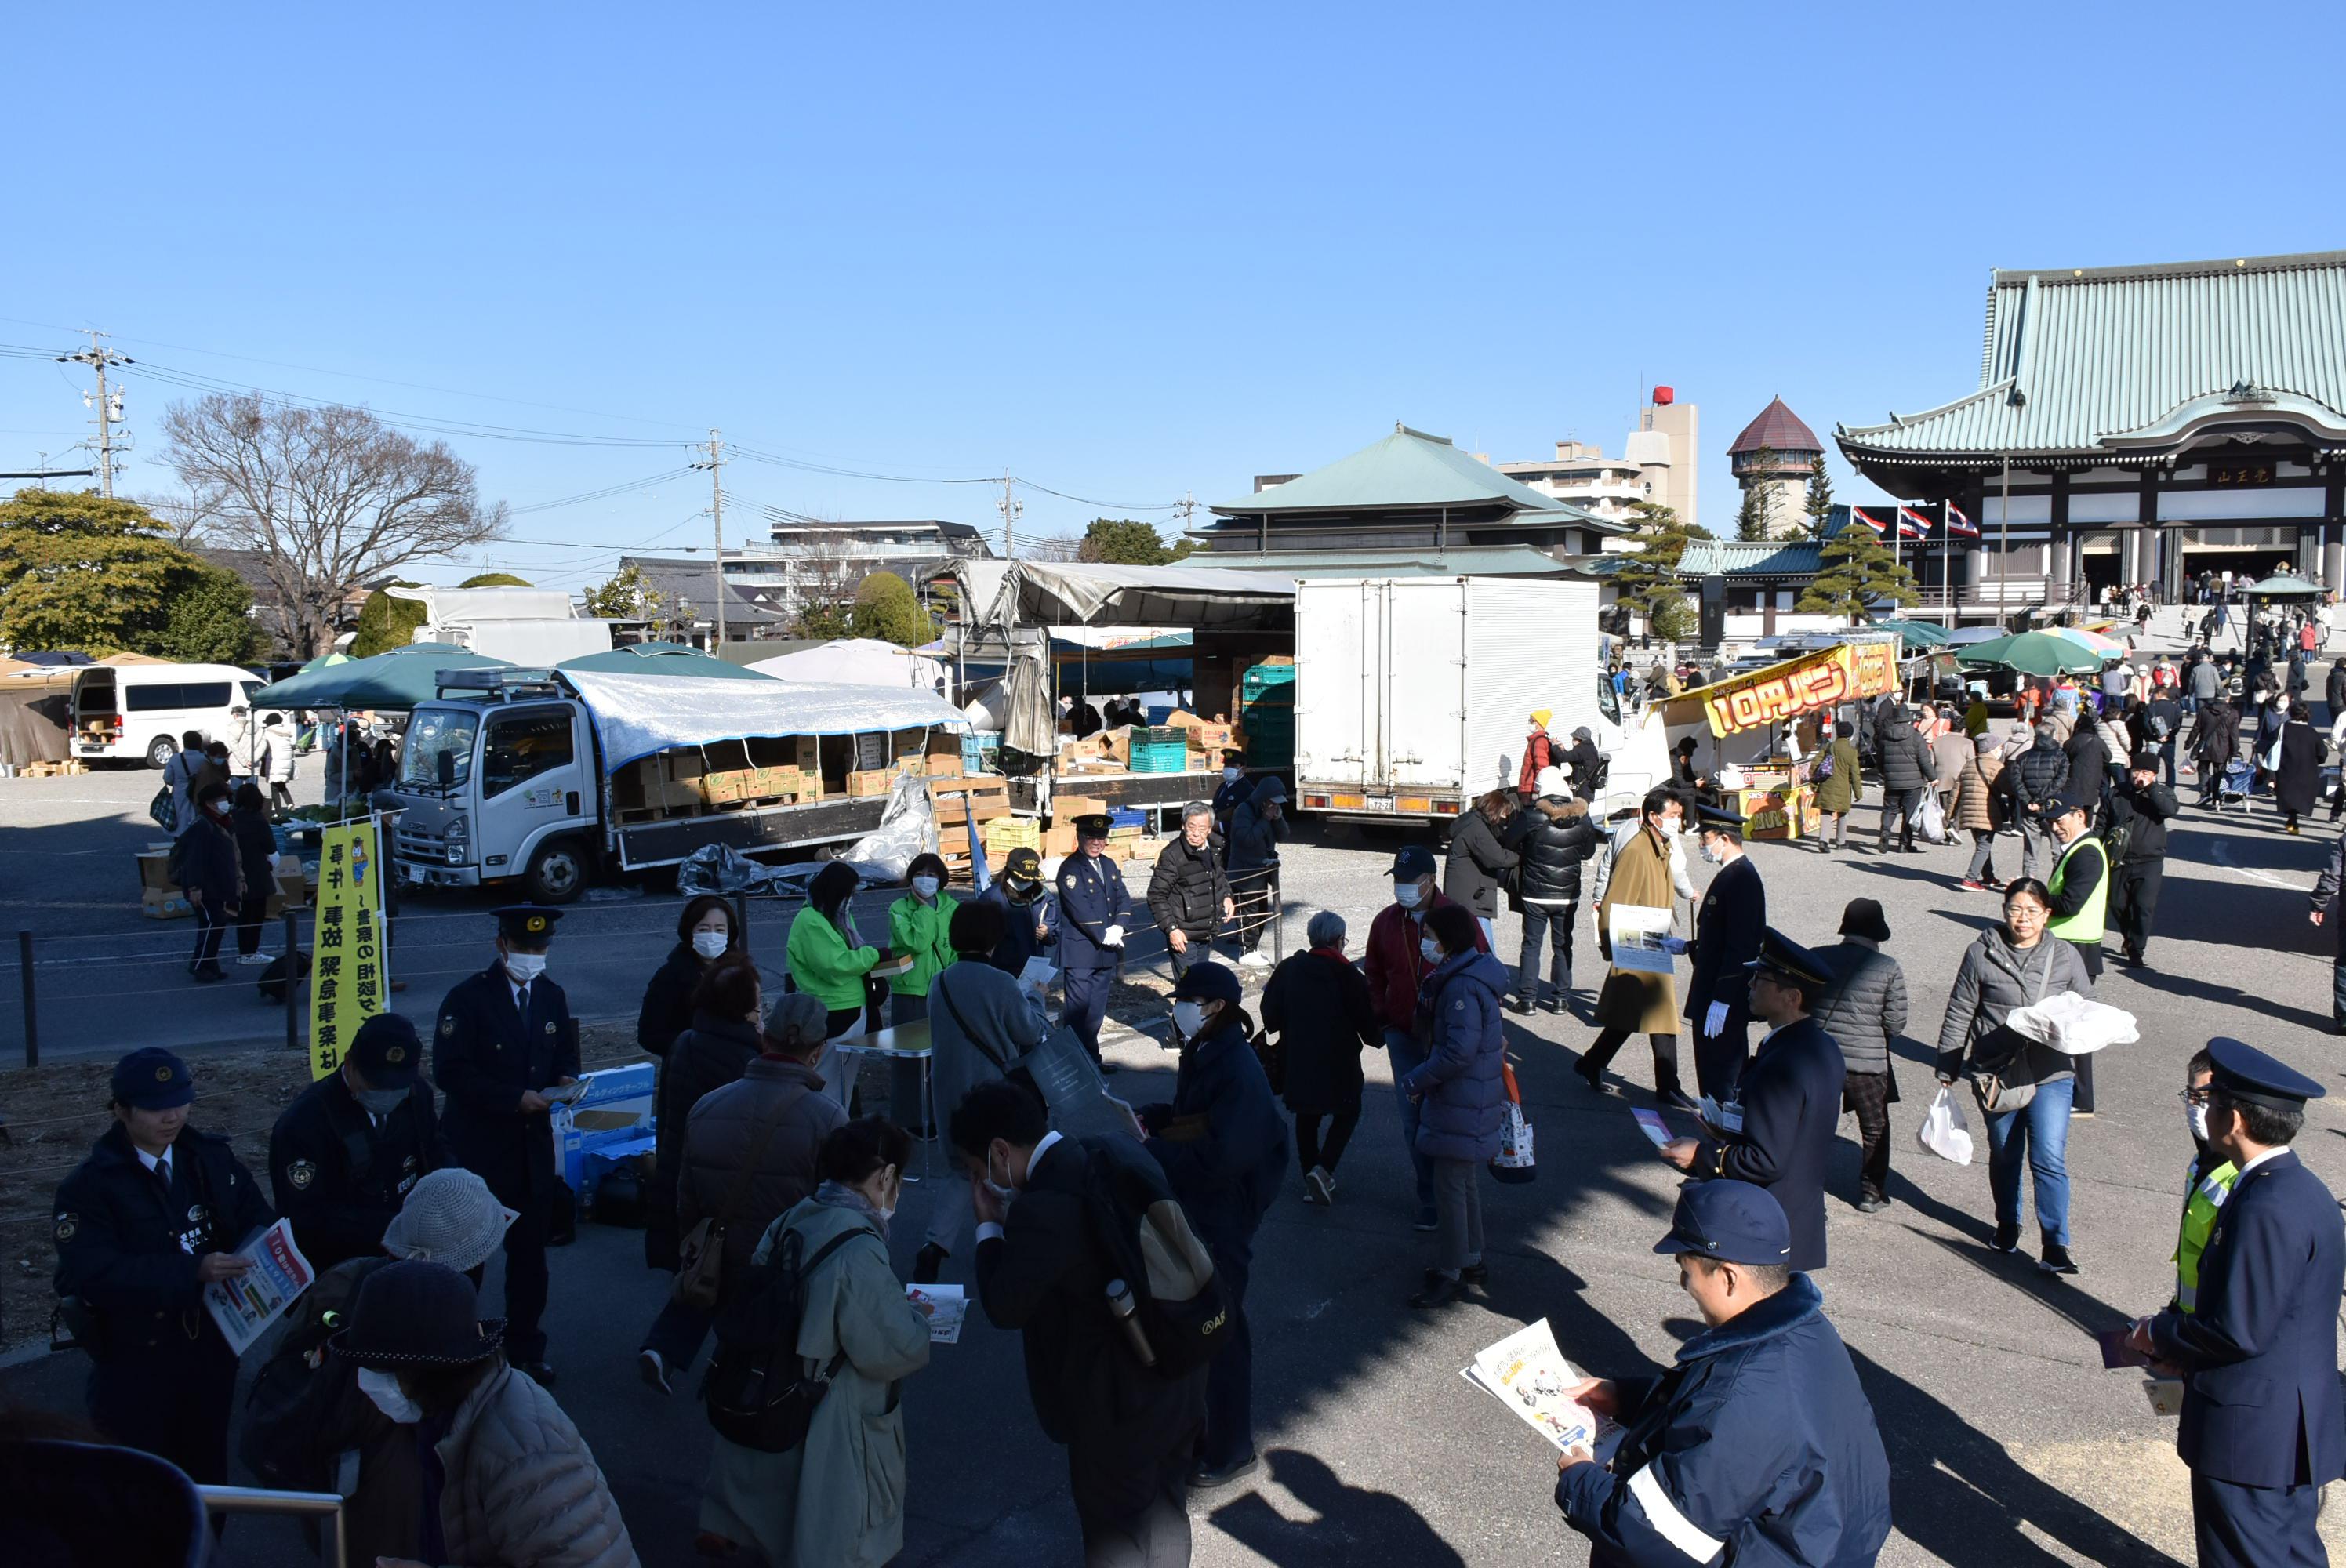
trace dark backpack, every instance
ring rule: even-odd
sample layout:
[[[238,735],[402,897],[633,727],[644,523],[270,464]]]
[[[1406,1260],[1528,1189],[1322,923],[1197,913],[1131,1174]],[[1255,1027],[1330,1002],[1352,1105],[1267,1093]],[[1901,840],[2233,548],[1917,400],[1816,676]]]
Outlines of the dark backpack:
[[[803,1257],[804,1237],[798,1230],[781,1231],[766,1263],[751,1266],[729,1288],[714,1319],[717,1346],[699,1388],[714,1431],[730,1441],[758,1452],[788,1453],[804,1442],[813,1415],[847,1358],[842,1348],[820,1375],[809,1376],[796,1349],[805,1311],[807,1281],[832,1254],[860,1235],[881,1236],[876,1229],[861,1225],[828,1240],[809,1258]]]
[[[290,984],[308,977],[312,968],[312,959],[308,951],[297,949],[275,958],[263,971],[257,983],[258,994],[264,1001],[280,1003],[287,1002]]]
[[[1120,1156],[1120,1151],[1101,1140],[1078,1140],[1086,1160],[1085,1203],[1091,1229],[1113,1278],[1121,1278],[1132,1290],[1136,1319],[1153,1357],[1152,1369],[1168,1380],[1179,1380],[1204,1367],[1226,1342],[1230,1320],[1225,1294],[1208,1249],[1195,1235],[1162,1173],[1152,1159]]]
[[[342,1426],[334,1414],[344,1400],[357,1397],[354,1364],[327,1350],[326,1341],[346,1325],[347,1312],[366,1276],[393,1258],[372,1258],[349,1272],[348,1289],[330,1305],[321,1303],[325,1292],[314,1288],[290,1320],[275,1349],[255,1375],[248,1396],[238,1451],[240,1459],[263,1486],[275,1490],[329,1492],[335,1490],[338,1454],[317,1441],[319,1432]],[[342,1283],[331,1270],[328,1278]]]

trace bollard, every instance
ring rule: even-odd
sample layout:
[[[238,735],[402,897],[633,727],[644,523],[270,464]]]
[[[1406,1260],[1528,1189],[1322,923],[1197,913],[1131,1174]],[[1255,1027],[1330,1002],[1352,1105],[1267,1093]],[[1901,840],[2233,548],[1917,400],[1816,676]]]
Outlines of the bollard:
[[[31,1067],[38,1065],[37,1020],[33,953],[33,933],[27,929],[19,932],[20,969],[25,1035],[25,1066]]]
[[[1266,877],[1272,952],[1274,965],[1283,962],[1283,923],[1280,918],[1281,905],[1281,891],[1275,869],[1267,869]]]
[[[297,992],[295,981],[300,970],[298,952],[298,927],[295,912],[290,908],[280,911],[283,927],[285,976],[285,1046],[290,1051],[301,1050],[296,999]]]

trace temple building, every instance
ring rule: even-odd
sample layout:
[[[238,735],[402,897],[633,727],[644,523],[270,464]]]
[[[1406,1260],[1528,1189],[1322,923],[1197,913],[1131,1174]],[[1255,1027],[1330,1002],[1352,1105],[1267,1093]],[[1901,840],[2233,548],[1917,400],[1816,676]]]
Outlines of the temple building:
[[[2346,589],[2346,251],[2128,267],[1993,272],[1977,389],[1953,401],[1876,425],[1837,427],[1839,448],[1858,473],[1896,498],[1953,504],[1981,536],[1959,541],[1949,563],[1957,613],[2003,615],[2091,600],[2104,585],[2152,582],[2171,598],[2188,576],[2212,570],[2256,578],[2286,569]]]

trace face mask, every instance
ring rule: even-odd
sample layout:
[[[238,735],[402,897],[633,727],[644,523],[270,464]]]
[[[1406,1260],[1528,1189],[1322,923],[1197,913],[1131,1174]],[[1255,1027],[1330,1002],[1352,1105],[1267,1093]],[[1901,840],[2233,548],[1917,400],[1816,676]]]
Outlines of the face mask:
[[[371,1089],[354,1092],[356,1099],[373,1117],[387,1116],[407,1099],[411,1091],[405,1088]]]
[[[1723,858],[1712,845],[1706,843],[1701,846],[1699,852],[1701,858],[1706,863],[1716,865],[1723,863]]]
[[[389,1420],[397,1424],[416,1424],[423,1419],[424,1412],[403,1390],[393,1374],[362,1367],[357,1373],[357,1386]]]
[[[1194,1001],[1183,1000],[1175,1003],[1172,1012],[1176,1028],[1183,1039],[1194,1038],[1201,1032],[1205,1022],[1201,1004]]]
[[[924,875],[913,878],[911,884],[916,894],[923,899],[935,897],[941,884],[936,877]]]
[[[1682,832],[1682,824],[1678,820],[1664,819],[1658,823],[1665,838],[1675,838]]]
[[[1396,883],[1394,890],[1395,901],[1404,910],[1414,910],[1421,901],[1422,890],[1416,881]]]
[[[2208,1140],[2208,1107],[2204,1105],[2187,1105],[2187,1122],[2190,1132],[2196,1142],[2204,1145]]]
[[[1433,938],[1428,936],[1421,939],[1420,947],[1422,955],[1426,962],[1433,963],[1439,963],[1443,956],[1439,944]]]
[[[533,953],[509,952],[505,959],[505,966],[509,976],[517,984],[527,984],[544,972],[547,961],[544,954]]]
[[[729,946],[729,934],[723,931],[696,931],[689,939],[695,953],[703,960],[713,961],[722,956]]]
[[[1016,1187],[994,1181],[993,1159],[989,1153],[984,1182],[985,1186],[998,1203],[1006,1208],[1018,1196]]]
[[[1223,772],[1223,779],[1225,783],[1234,783],[1240,778],[1240,770],[1236,768],[1224,768]]]

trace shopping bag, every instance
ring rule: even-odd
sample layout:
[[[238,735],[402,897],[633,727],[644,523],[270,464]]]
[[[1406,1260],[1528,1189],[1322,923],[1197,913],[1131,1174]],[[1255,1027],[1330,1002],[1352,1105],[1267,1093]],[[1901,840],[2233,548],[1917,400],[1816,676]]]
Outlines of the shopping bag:
[[[1535,1180],[1534,1130],[1523,1108],[1519,1089],[1511,1065],[1503,1060],[1502,1070],[1505,1096],[1502,1149],[1489,1166],[1495,1180],[1511,1184],[1525,1184]]]
[[[1917,1137],[1923,1149],[1962,1166],[1972,1162],[1973,1142],[1959,1106],[1948,1086],[1942,1084],[1918,1127]]]
[[[2063,993],[2012,1011],[2006,1015],[2005,1025],[2025,1037],[2071,1055],[2087,1054],[2110,1045],[2134,1043],[2140,1038],[2136,1016],[2121,1009],[2074,993]]]
[[[1947,837],[1943,812],[1935,790],[1926,789],[1919,792],[1919,799],[1912,814],[1917,836],[1934,843],[1945,842]]]

